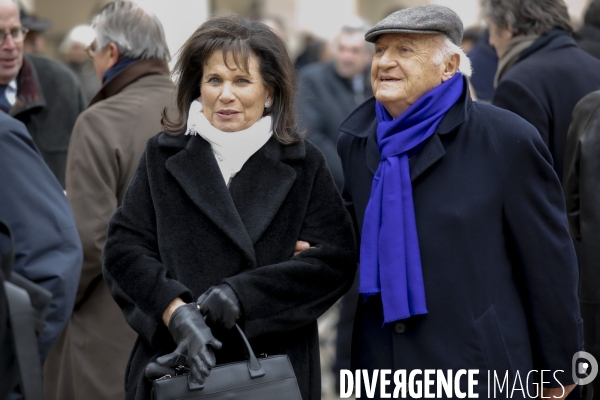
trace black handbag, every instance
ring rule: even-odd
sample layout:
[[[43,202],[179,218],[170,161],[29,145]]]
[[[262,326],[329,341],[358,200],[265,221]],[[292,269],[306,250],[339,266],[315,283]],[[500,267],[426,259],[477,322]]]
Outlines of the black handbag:
[[[290,400],[302,400],[297,381],[290,361],[287,355],[269,356],[258,360],[242,330],[236,325],[237,330],[243,341],[246,349],[248,360],[244,361],[218,365],[212,369],[202,388],[197,390],[190,390],[188,386],[187,374],[177,375],[176,370],[171,368],[169,373],[153,381],[152,400],[173,400],[180,399],[191,400],[195,399],[204,400],[238,399],[249,400],[283,399]],[[148,377],[148,370],[157,367],[157,363],[150,363],[146,371]]]

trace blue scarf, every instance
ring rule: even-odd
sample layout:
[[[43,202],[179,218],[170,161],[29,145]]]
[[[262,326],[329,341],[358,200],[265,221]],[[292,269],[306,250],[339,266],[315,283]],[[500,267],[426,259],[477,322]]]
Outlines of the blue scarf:
[[[114,65],[108,70],[104,73],[102,81],[103,85],[109,80],[122,70],[133,63],[140,59],[135,59],[127,57],[123,57]]]
[[[452,78],[429,91],[408,108],[402,115],[393,119],[381,103],[376,102],[377,136],[381,159],[373,180],[370,198],[365,213],[360,252],[360,293],[367,295],[381,293],[385,323],[427,313],[423,277],[412,193],[408,152],[432,136],[445,114],[459,99],[463,90],[463,77],[457,72]]]

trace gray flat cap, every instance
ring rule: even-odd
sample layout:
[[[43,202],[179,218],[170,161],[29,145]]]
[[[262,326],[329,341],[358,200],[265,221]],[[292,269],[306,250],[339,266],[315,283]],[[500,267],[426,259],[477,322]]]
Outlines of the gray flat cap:
[[[374,43],[379,35],[393,33],[441,34],[445,34],[456,46],[461,46],[463,31],[463,25],[459,16],[449,8],[441,5],[433,4],[408,8],[394,12],[379,22],[365,34],[365,40]]]

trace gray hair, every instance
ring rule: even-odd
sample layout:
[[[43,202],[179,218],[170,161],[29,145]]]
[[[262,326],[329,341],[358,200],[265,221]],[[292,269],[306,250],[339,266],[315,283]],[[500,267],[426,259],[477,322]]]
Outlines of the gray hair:
[[[534,34],[541,35],[545,34],[554,28],[560,28],[573,33],[573,29],[570,19],[567,7],[564,0],[482,0],[482,16],[501,28],[506,28],[511,27],[514,36]]]
[[[454,54],[458,54],[460,58],[458,71],[463,75],[467,77],[470,77],[472,73],[471,63],[470,60],[461,48],[452,42],[447,36],[443,35],[443,40],[436,53],[433,57],[433,63],[436,65],[440,65],[446,57],[450,56]]]
[[[136,59],[158,59],[168,61],[170,56],[162,25],[157,16],[131,1],[117,1],[107,4],[93,20],[92,25],[96,32],[96,45],[98,49],[102,49],[112,42],[116,45],[120,55]]]

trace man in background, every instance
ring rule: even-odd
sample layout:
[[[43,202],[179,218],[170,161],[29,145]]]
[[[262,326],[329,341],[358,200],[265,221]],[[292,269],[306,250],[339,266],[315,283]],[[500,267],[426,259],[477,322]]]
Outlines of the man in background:
[[[296,102],[298,123],[301,129],[307,132],[307,139],[317,145],[324,154],[328,165],[337,186],[341,189],[343,182],[343,174],[336,148],[339,132],[338,128],[343,119],[358,105],[372,95],[368,72],[372,55],[372,46],[364,41],[364,33],[370,28],[364,22],[358,21],[352,25],[344,26],[336,38],[333,45],[333,60],[329,63],[315,63],[307,66],[299,72],[298,83],[298,93]]]
[[[66,188],[84,250],[83,266],[73,313],[49,358],[44,372],[46,400],[78,399],[95,400],[123,399],[125,367],[137,335],[127,324],[120,309],[110,294],[103,279],[101,255],[105,242],[109,220],[121,203],[127,187],[143,154],[147,140],[161,131],[161,112],[171,104],[173,84],[169,77],[167,62],[170,57],[162,26],[157,17],[132,2],[121,1],[108,4],[92,22],[97,36],[91,47],[95,71],[103,85],[88,107],[77,120],[72,134],[67,163]]]
[[[25,53],[39,55],[44,55],[46,47],[46,39],[44,34],[51,26],[51,22],[46,19],[38,19],[35,15],[27,13],[21,5],[20,12],[21,23],[28,31],[24,43],[24,49]]]
[[[517,114],[533,125],[538,131],[551,153],[555,172],[561,180],[567,135],[573,110],[578,101],[589,93],[600,88],[600,61],[580,49],[572,36],[572,26],[566,3],[562,0],[484,0],[482,3],[483,15],[489,27],[490,43],[495,49],[499,58],[495,79],[496,87],[492,104]]]
[[[0,0],[0,110],[23,122],[49,168],[64,188],[67,151],[72,128],[78,115],[84,109],[84,102],[79,85],[74,75],[61,63],[39,56],[28,54],[24,56],[24,42],[27,32],[21,23],[18,6],[15,0]]]

